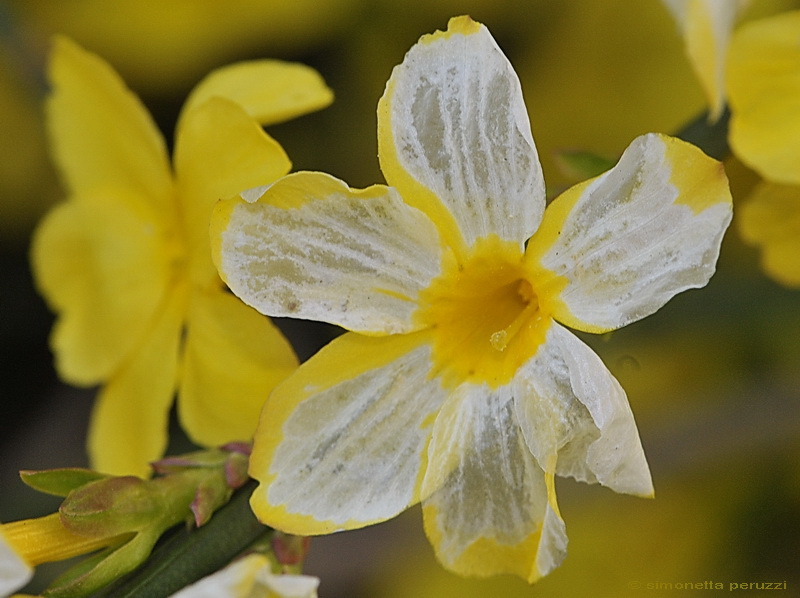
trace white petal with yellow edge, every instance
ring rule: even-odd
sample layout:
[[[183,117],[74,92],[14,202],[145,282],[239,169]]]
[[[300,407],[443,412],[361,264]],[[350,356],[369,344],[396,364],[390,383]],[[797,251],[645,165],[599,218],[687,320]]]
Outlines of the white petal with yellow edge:
[[[649,496],[653,493],[652,481],[634,420],[624,390],[595,353],[570,332],[554,323],[548,331],[546,342],[539,348],[536,356],[523,366],[512,383],[516,410],[523,433],[528,445],[542,467],[563,476],[570,476],[584,482],[598,482],[618,492]]]
[[[2,525],[0,525],[0,596],[9,596],[13,593],[27,584],[33,576],[33,568],[21,558],[15,549],[8,541],[5,537],[2,530]]]
[[[518,78],[509,62],[485,27],[466,17],[451,18],[447,31],[425,36],[407,54],[402,64],[395,68],[379,105],[379,153],[382,169],[388,183],[397,188],[406,200],[430,215],[451,245],[458,242],[452,219],[467,245],[472,245],[476,239],[494,233],[503,239],[523,243],[537,227],[544,209],[545,197],[543,178]]]
[[[435,227],[423,213],[405,204],[393,189],[381,185],[362,190],[351,190],[340,180],[320,173],[295,173],[276,182],[253,204],[239,198],[218,203],[212,223],[212,252],[220,274],[236,295],[264,314],[324,321],[364,333],[383,334],[412,331],[418,326],[411,319],[418,295],[440,271],[440,245]]]
[[[528,245],[525,258],[537,272],[539,300],[549,303],[555,319],[574,328],[591,332],[602,332],[618,328],[653,313],[679,292],[705,285],[714,272],[722,238],[732,216],[731,197],[722,165],[688,143],[664,135],[648,134],[634,140],[614,168],[597,178],[569,189],[549,205],[541,226]]]
[[[436,378],[431,378],[431,351],[429,334],[422,333],[374,338],[350,333],[336,339],[299,368],[297,372],[273,391],[263,410],[251,458],[250,475],[262,482],[251,498],[254,513],[266,524],[289,533],[312,535],[361,527],[391,518],[419,500],[419,487],[425,467],[426,450],[434,418],[446,395]]]
[[[192,293],[187,323],[178,404],[181,423],[191,439],[196,443],[207,446],[218,446],[234,440],[249,441],[253,436],[261,409],[270,391],[297,367],[297,360],[289,343],[267,317],[260,314],[229,293],[215,289],[207,292],[199,291]]]
[[[565,555],[567,541],[564,524],[557,511],[552,474],[544,474],[528,448],[517,420],[510,386],[492,391],[485,386],[465,384],[450,397],[437,418],[428,452],[428,469],[423,482],[423,512],[426,532],[441,563],[458,574],[483,577],[503,573],[512,573],[532,581],[546,574],[560,563]]]

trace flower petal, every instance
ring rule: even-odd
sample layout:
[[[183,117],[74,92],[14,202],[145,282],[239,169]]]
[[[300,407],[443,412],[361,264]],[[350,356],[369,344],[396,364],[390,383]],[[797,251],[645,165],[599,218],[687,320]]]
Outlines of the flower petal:
[[[271,567],[269,559],[265,555],[258,553],[251,553],[236,560],[227,566],[209,575],[171,595],[170,598],[247,598],[254,595],[260,584],[258,580],[260,573],[265,570],[269,572]]]
[[[149,463],[162,456],[167,444],[168,417],[175,390],[178,367],[178,355],[184,307],[182,293],[174,292],[170,296],[152,329],[130,359],[109,381],[101,390],[93,410],[88,433],[88,451],[93,468],[108,474],[148,476],[150,472]]]
[[[649,470],[625,392],[594,352],[569,331],[554,323],[548,332],[548,337],[535,356],[519,372],[513,383],[516,412],[527,443],[542,468],[553,473],[586,482],[598,482],[616,491],[652,497],[653,487]]]
[[[742,236],[746,242],[760,247],[762,267],[773,278],[785,285],[793,287],[800,287],[800,199],[800,186],[786,186],[767,183],[761,183],[739,210],[738,222]]]
[[[545,195],[542,171],[532,137],[519,81],[512,67],[486,28],[467,17],[450,19],[447,31],[425,36],[407,54],[402,64],[395,68],[378,108],[379,155],[383,172],[389,185],[396,187],[408,203],[428,213],[450,245],[457,249],[462,241],[471,246],[476,239],[493,233],[522,245],[538,226],[544,209]]]
[[[410,331],[419,326],[411,321],[418,293],[440,272],[440,248],[436,229],[423,213],[404,204],[392,188],[375,186],[362,190],[353,190],[337,179],[320,173],[297,173],[282,179],[267,189],[258,202],[250,203],[239,198],[218,203],[212,223],[212,253],[220,273],[234,293],[261,312],[273,316],[286,316],[330,322],[352,330],[378,334]]]
[[[564,524],[558,513],[552,476],[543,472],[527,447],[516,417],[512,396],[508,386],[492,391],[484,386],[465,384],[448,399],[436,420],[428,452],[429,463],[422,489],[425,530],[442,564],[460,575],[487,576],[502,573],[514,573],[532,582],[558,565],[565,555],[567,541]]]
[[[724,83],[725,63],[730,37],[738,15],[749,4],[749,0],[663,0],[680,26],[686,43],[686,52],[693,68],[706,94],[711,108],[709,116],[710,120],[717,120],[721,114],[725,104],[725,88]]]
[[[800,92],[800,44],[797,39],[800,28],[800,11],[792,11],[743,25],[735,34],[731,43],[727,78],[729,98],[732,111],[729,140],[734,151],[745,163],[773,182],[788,184],[800,184]]]
[[[445,395],[437,380],[431,377],[431,352],[429,334],[423,333],[372,338],[350,333],[336,339],[303,365],[272,393],[263,410],[251,458],[250,475],[262,482],[251,498],[252,509],[263,523],[289,533],[309,535],[330,533],[337,530],[358,528],[390,518],[419,500],[419,491],[431,426]]]
[[[603,332],[623,326],[653,313],[680,291],[705,285],[714,271],[722,237],[731,219],[731,197],[722,165],[689,144],[667,136],[648,134],[633,141],[615,168],[596,178],[571,188],[559,197],[548,207],[541,226],[528,245],[526,258],[537,273],[539,301],[548,304],[555,318],[571,327],[590,332]]]
[[[328,106],[333,100],[333,94],[319,74],[313,69],[305,65],[274,60],[259,60],[238,63],[217,69],[204,78],[194,89],[185,104],[183,113],[215,96],[228,99],[239,105],[254,119],[262,125],[278,123]]]
[[[227,100],[214,97],[185,112],[177,133],[175,163],[178,193],[188,238],[191,274],[194,281],[202,285],[217,278],[211,259],[208,230],[213,206],[220,198],[230,197],[246,189],[272,182],[289,171],[291,164],[282,147],[262,129],[242,108]]]
[[[163,140],[146,110],[113,70],[98,57],[82,49],[73,42],[63,37],[56,37],[48,73],[54,90],[47,103],[48,126],[54,155],[70,191],[78,194],[121,189],[146,200],[157,213],[164,213],[170,208],[171,180],[168,158]]]
[[[260,411],[270,391],[296,368],[298,363],[290,344],[270,321],[228,293],[215,290],[208,292],[197,291],[192,295],[188,319],[178,404],[181,423],[191,439],[196,443],[207,446],[218,446],[234,440],[249,441],[254,434]]]
[[[9,596],[19,589],[26,585],[33,578],[33,569],[29,564],[24,561],[4,535],[2,529],[2,525],[0,525],[0,596]]]
[[[166,292],[169,281],[169,252],[158,225],[146,211],[135,211],[136,201],[128,201],[122,189],[100,200],[87,196],[81,201],[67,201],[53,209],[40,224],[32,243],[32,263],[37,286],[59,317],[52,334],[51,341],[60,375],[70,383],[84,385],[95,384],[106,378],[141,340]]]

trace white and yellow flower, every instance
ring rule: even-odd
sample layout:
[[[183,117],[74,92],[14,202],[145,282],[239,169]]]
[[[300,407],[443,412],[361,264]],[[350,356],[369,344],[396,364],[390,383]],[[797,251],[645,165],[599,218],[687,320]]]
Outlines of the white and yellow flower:
[[[272,572],[269,559],[261,554],[253,553],[234,562],[223,569],[202,579],[172,595],[172,598],[317,598],[318,578],[306,575],[284,574],[276,574]]]
[[[421,501],[426,531],[444,565],[458,573],[482,576],[506,572],[534,581],[561,563],[568,543],[556,502],[554,475],[568,476],[636,495],[651,496],[652,482],[626,395],[596,354],[561,324],[596,334],[615,329],[653,313],[679,291],[705,285],[714,270],[721,240],[731,217],[731,200],[722,166],[689,144],[653,133],[634,140],[615,168],[562,194],[546,210],[543,177],[517,75],[486,28],[467,17],[452,18],[447,31],[424,36],[392,74],[378,109],[379,156],[388,184],[357,191],[331,176],[303,171],[218,205],[212,220],[212,253],[222,276],[237,295],[263,313],[330,322],[351,330],[325,347],[274,390],[263,411],[249,470],[261,483],[251,503],[261,521],[292,534],[309,535],[362,527],[390,518]]]

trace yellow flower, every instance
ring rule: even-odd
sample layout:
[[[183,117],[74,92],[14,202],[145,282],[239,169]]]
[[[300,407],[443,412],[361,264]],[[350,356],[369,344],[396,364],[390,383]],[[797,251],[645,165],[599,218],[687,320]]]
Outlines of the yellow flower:
[[[730,37],[737,18],[748,5],[751,0],[662,0],[677,22],[685,39],[687,55],[708,99],[710,107],[709,120],[717,120],[725,107],[725,76],[726,58]]]
[[[249,554],[221,570],[172,595],[172,598],[317,598],[318,578],[304,575],[280,575],[272,573],[269,559],[261,554]]]
[[[423,37],[392,74],[378,108],[379,157],[388,185],[356,190],[322,173],[295,173],[261,190],[219,203],[212,218],[212,250],[217,267],[234,292],[263,313],[327,321],[349,329],[277,386],[263,409],[249,472],[261,482],[251,501],[261,521],[290,533],[309,535],[361,527],[390,518],[422,501],[425,529],[442,563],[457,573],[482,576],[506,572],[533,581],[559,564],[566,551],[565,529],[556,504],[555,474],[642,496],[652,495],[652,482],[626,395],[598,357],[560,323],[593,333],[612,330],[653,313],[679,291],[704,285],[713,273],[722,236],[731,216],[730,195],[721,165],[685,142],[652,133],[634,140],[614,169],[563,194],[546,209],[543,178],[517,76],[486,28],[467,17],[452,18],[448,30]]]
[[[738,29],[729,48],[728,89],[731,112],[729,141],[736,155],[765,178],[743,206],[739,220],[741,233],[746,241],[761,248],[763,269],[784,285],[800,287],[800,195],[800,11],[793,11],[749,23]]]
[[[201,445],[217,445],[235,439],[250,439],[255,428],[254,420],[268,391],[297,365],[289,344],[270,322],[226,293],[211,263],[207,227],[214,201],[288,173],[291,164],[280,146],[259,127],[325,106],[332,96],[317,74],[305,66],[269,61],[242,63],[214,72],[194,89],[183,109],[177,126],[173,168],[158,130],[141,104],[106,63],[64,38],[56,40],[49,72],[53,90],[47,104],[48,126],[55,158],[70,196],[44,219],[33,240],[32,259],[37,285],[58,317],[51,339],[59,374],[71,384],[102,385],[90,424],[89,449],[94,467],[109,473],[145,475],[148,462],[162,455],[166,443],[168,412],[177,387],[180,420],[192,439]]]

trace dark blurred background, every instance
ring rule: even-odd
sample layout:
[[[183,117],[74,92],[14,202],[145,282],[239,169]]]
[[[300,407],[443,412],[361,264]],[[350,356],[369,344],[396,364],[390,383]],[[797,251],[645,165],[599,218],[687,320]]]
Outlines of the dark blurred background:
[[[95,390],[66,387],[55,376],[47,338],[53,319],[33,286],[28,263],[29,237],[39,217],[63,196],[48,158],[41,104],[46,88],[43,74],[51,34],[64,33],[108,60],[149,108],[170,144],[179,109],[190,88],[211,69],[237,60],[268,57],[303,62],[317,68],[337,95],[328,109],[269,129],[293,160],[294,168],[327,171],[359,188],[382,180],[377,159],[375,107],[391,70],[422,34],[445,28],[449,17],[466,13],[487,25],[519,73],[551,196],[576,181],[558,167],[557,152],[576,148],[615,158],[635,136],[649,131],[676,132],[705,109],[704,98],[685,57],[675,24],[658,0],[436,0],[426,3],[385,0],[139,1],[118,0],[112,8],[99,0],[6,0],[0,4],[0,392],[0,521],[36,516],[53,509],[58,502],[28,489],[18,480],[17,470],[86,465],[84,439]],[[478,596],[637,596],[651,584],[670,595],[681,583],[787,581],[784,596],[800,594],[800,293],[771,282],[760,270],[757,252],[740,241],[735,219],[723,246],[718,272],[707,288],[678,296],[658,313],[626,329],[599,337],[582,336],[598,353],[627,390],[656,485],[656,500],[638,499],[560,479],[560,504],[571,542],[566,563],[534,587],[509,576],[483,581],[459,579],[440,568],[422,532],[421,515],[416,508],[384,525],[313,540],[306,571],[322,578],[320,594],[327,598]],[[280,322],[303,360],[337,333],[330,326]],[[736,204],[744,199],[758,178],[732,158],[726,161]],[[745,18],[798,7],[797,0],[759,0]],[[176,429],[174,449],[186,448]]]

